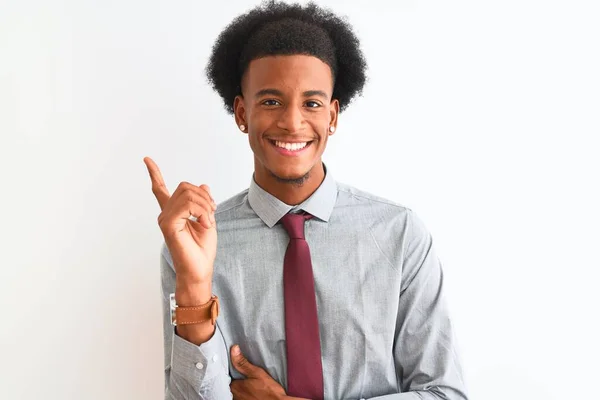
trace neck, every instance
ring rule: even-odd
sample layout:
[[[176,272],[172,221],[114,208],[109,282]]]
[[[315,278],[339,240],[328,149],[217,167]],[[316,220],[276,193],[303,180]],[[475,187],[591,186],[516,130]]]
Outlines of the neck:
[[[255,160],[255,167],[254,178],[256,183],[264,190],[288,205],[297,205],[301,203],[311,196],[323,182],[325,175],[323,165],[320,161],[310,170],[305,179],[295,181],[291,181],[284,180],[275,176],[262,165]]]

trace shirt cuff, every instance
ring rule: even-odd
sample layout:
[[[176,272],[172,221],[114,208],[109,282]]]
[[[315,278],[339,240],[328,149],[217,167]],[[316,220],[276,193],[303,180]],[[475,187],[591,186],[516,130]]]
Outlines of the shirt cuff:
[[[198,346],[184,339],[176,334],[174,326],[173,329],[173,340],[171,364],[171,372],[181,377],[194,387],[203,386],[219,375],[228,374],[228,363],[227,350],[221,334],[217,326],[212,337],[206,342]]]

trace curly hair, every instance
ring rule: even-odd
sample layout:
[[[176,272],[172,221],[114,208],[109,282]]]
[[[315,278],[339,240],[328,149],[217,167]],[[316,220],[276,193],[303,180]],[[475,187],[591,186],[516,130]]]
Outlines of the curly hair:
[[[366,61],[360,47],[359,41],[346,18],[337,16],[332,12],[311,2],[304,6],[297,4],[288,4],[280,1],[270,0],[237,17],[220,33],[213,47],[206,69],[208,81],[221,97],[227,112],[233,114],[233,105],[235,97],[241,94],[241,83],[243,74],[252,60],[271,55],[292,55],[299,54],[315,56],[330,66],[334,82],[332,97],[340,102],[340,112],[345,110],[356,95],[360,95],[366,80]]]

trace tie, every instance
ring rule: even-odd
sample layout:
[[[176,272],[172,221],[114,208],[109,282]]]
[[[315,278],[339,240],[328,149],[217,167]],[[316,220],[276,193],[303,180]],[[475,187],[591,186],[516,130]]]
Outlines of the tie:
[[[280,219],[289,236],[290,240],[285,254],[283,278],[284,290],[287,367],[287,395],[317,400],[322,400],[324,395],[320,342],[313,274],[309,247],[304,235],[304,221],[313,217],[309,214],[295,214],[289,213]]]

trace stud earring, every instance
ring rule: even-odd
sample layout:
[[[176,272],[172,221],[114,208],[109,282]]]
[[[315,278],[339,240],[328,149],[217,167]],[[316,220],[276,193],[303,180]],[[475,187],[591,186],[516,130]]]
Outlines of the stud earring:
[[[330,126],[329,129],[332,134],[335,130],[335,127],[334,126]]]
[[[241,124],[243,125],[240,125],[239,127],[241,131],[245,131],[246,128],[245,125]]]

